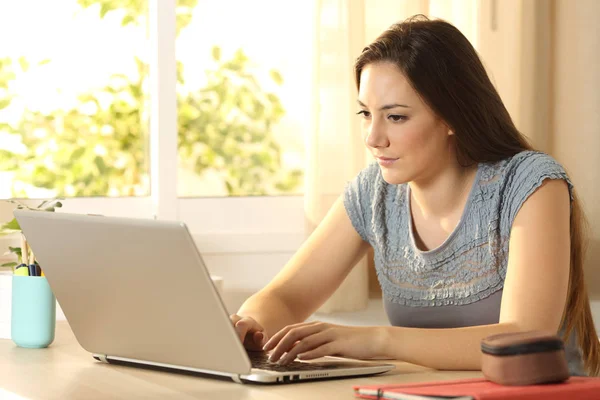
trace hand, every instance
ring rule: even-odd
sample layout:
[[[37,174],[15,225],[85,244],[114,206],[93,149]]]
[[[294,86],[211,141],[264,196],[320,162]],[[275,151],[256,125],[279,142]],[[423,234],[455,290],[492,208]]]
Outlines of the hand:
[[[321,322],[310,322],[287,326],[277,333],[266,343],[263,350],[268,351],[273,349],[269,359],[273,362],[279,361],[282,365],[292,361],[297,357],[303,360],[308,360],[331,355],[362,359],[379,357],[383,355],[384,329],[376,327],[352,327],[335,325]]]
[[[233,313],[230,318],[239,337],[247,350],[256,351],[261,351],[268,339],[268,336],[261,325],[251,317],[243,317]]]

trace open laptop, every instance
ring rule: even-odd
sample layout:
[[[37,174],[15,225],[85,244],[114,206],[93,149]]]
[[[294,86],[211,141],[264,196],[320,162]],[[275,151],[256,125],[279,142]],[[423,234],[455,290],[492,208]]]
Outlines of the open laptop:
[[[381,364],[353,361],[330,357],[320,363],[296,361],[287,366],[269,363],[262,352],[247,353],[239,339],[205,265],[186,226],[177,222],[20,210],[15,210],[14,214],[37,258],[78,342],[99,361],[117,364],[127,364],[225,377],[237,382],[279,383],[383,373],[394,368],[392,364]]]

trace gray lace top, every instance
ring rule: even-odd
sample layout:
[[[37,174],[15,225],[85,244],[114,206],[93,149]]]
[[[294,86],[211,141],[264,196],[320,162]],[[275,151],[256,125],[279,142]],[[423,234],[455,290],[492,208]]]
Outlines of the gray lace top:
[[[383,293],[384,303],[390,322],[396,326],[431,328],[451,328],[498,323],[502,290],[507,268],[509,238],[512,224],[522,204],[546,179],[564,179],[572,191],[572,185],[563,168],[552,158],[544,153],[527,151],[496,163],[480,164],[460,221],[449,237],[437,248],[424,252],[417,248],[413,234],[409,200],[410,190],[408,184],[392,185],[384,181],[377,163],[371,164],[347,185],[344,195],[345,208],[356,230],[374,249],[376,271]],[[567,344],[567,356],[572,374],[583,375],[581,356],[573,338]]]

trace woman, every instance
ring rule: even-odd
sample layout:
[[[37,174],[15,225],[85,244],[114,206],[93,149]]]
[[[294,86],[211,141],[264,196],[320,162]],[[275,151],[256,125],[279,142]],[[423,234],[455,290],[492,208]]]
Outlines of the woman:
[[[311,359],[331,354],[357,358],[393,358],[438,369],[480,370],[480,340],[488,335],[519,330],[549,330],[564,335],[571,374],[599,374],[599,341],[593,325],[582,269],[584,218],[572,185],[563,168],[550,156],[534,151],[515,126],[470,42],[453,26],[443,21],[417,17],[394,25],[364,50],[355,65],[359,112],[367,146],[377,160],[358,175],[303,246],[269,285],[246,301],[232,320],[247,349],[272,350],[271,360],[286,363],[296,358]],[[383,290],[384,302],[392,327],[352,327],[305,321],[335,290],[369,247],[373,247],[378,278]]]

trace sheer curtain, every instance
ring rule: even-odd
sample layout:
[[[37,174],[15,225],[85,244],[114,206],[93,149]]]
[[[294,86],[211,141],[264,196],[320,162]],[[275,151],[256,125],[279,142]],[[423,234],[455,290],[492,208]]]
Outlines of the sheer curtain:
[[[596,0],[510,0],[504,1],[482,0],[480,13],[482,17],[478,30],[480,52],[509,111],[519,130],[527,136],[535,147],[552,155],[565,166],[576,187],[590,223],[590,244],[586,265],[586,279],[592,300],[600,300],[600,270],[597,266],[600,262],[600,209],[597,205],[600,194],[600,90],[600,27],[596,17],[600,12],[600,3]]]
[[[323,218],[333,203],[343,192],[345,185],[373,159],[367,153],[359,127],[359,119],[356,115],[356,91],[353,74],[354,61],[364,47],[392,24],[419,13],[452,21],[469,37],[475,37],[476,1],[470,0],[316,0],[314,76],[313,88],[314,92],[313,127],[306,144],[308,160],[305,200],[306,234],[310,234]],[[358,310],[366,307],[369,295],[368,261],[366,256],[355,267],[339,289],[323,306],[320,311],[325,312]]]
[[[586,267],[586,279],[592,300],[600,301],[600,213],[600,135],[600,26],[596,18],[600,13],[600,2],[593,0],[583,0],[575,2],[558,0],[551,13],[554,30],[552,34],[553,45],[551,55],[552,67],[550,76],[551,90],[550,105],[547,109],[549,128],[544,139],[552,154],[566,166],[577,188],[584,205],[590,225],[590,244]],[[600,329],[600,302],[595,319],[597,328]]]

